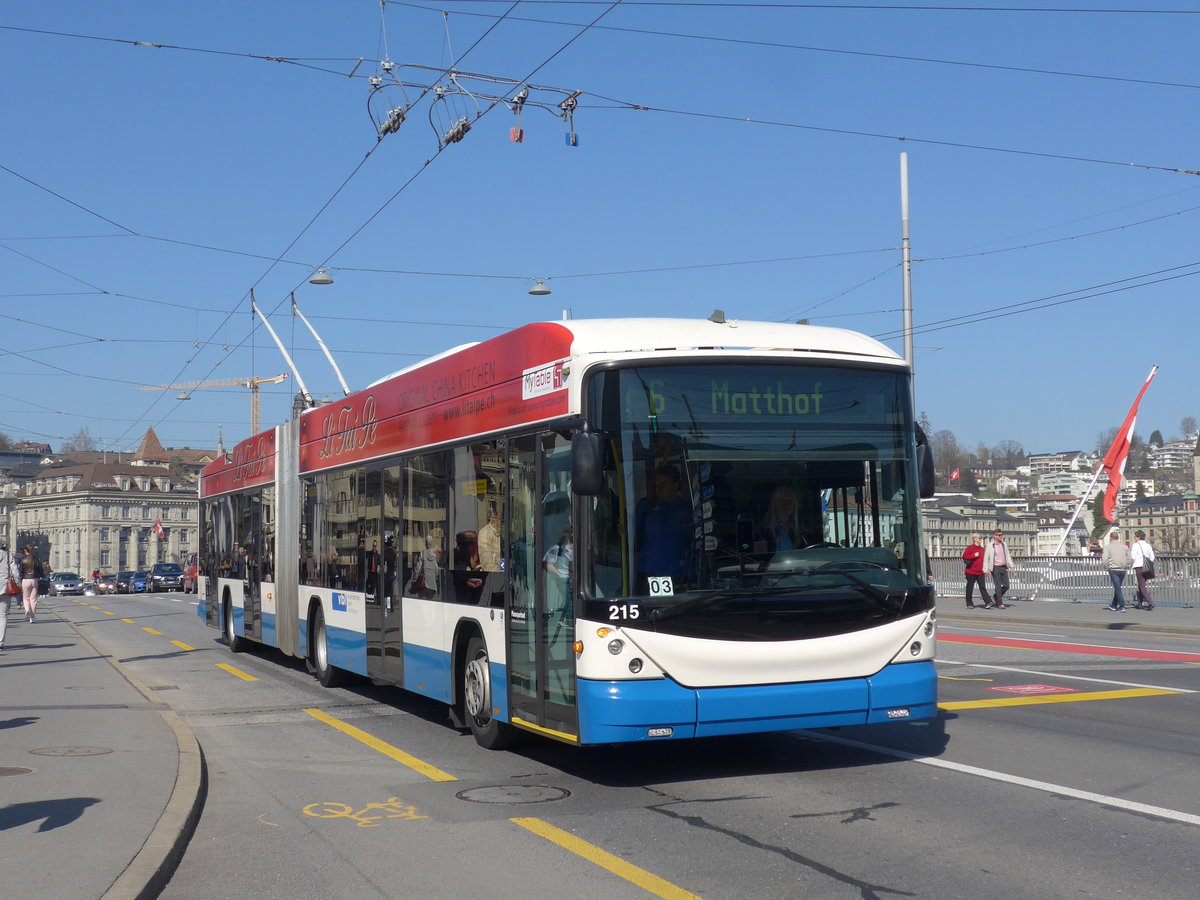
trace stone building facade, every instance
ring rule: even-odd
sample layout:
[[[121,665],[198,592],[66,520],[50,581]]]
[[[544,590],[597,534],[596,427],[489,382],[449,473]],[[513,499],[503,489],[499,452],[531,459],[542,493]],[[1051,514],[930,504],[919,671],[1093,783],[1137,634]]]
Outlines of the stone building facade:
[[[53,571],[70,571],[86,576],[96,569],[106,573],[147,569],[157,562],[185,563],[198,548],[198,499],[194,473],[217,455],[212,451],[164,450],[151,429],[137,452],[117,462],[114,454],[85,453],[63,458],[46,455],[37,463],[8,471],[3,493],[7,534],[14,546],[33,545]]]

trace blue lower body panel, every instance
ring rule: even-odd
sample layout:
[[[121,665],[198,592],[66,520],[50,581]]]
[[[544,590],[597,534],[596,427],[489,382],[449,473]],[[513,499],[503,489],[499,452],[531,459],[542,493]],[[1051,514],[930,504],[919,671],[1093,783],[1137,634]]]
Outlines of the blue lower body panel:
[[[448,652],[405,642],[403,649],[404,689],[447,703],[451,703],[451,658]]]
[[[858,725],[878,722],[924,720],[936,716],[936,674],[932,661],[891,665],[870,677],[823,682],[763,686],[689,689],[669,680],[607,682],[580,680],[578,684],[581,742],[588,744],[683,738]]]

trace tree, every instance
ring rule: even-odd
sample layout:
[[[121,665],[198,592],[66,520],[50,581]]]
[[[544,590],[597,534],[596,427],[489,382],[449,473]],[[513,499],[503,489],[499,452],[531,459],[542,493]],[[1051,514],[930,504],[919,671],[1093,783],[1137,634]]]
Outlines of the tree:
[[[1003,457],[1007,465],[1011,466],[1024,459],[1026,455],[1024,449],[1018,442],[1011,440],[1003,440],[995,447],[994,452],[997,457]]]
[[[917,424],[924,432],[927,437],[933,434],[932,424],[926,411],[921,411],[917,419]]]
[[[977,494],[980,490],[980,485],[978,480],[971,468],[964,463],[960,468],[960,480],[955,483],[956,487],[966,492],[973,494]]]
[[[1180,429],[1185,439],[1190,437],[1198,432],[1197,420],[1191,416],[1185,416],[1180,423]]]
[[[90,436],[87,427],[82,427],[73,438],[63,444],[60,449],[60,452],[65,454],[75,452],[91,452],[95,450],[95,442]]]
[[[966,456],[952,431],[944,429],[929,435],[929,446],[934,458],[937,475],[936,481],[939,486],[960,489],[958,482],[952,484],[949,479],[952,472],[956,468],[962,471],[966,466]]]
[[[1160,430],[1156,429],[1151,433],[1149,441],[1149,446],[1154,447],[1162,447],[1164,443],[1163,435]]]
[[[12,442],[8,434],[0,433],[0,450],[6,450],[12,448]]]
[[[1091,537],[1100,537],[1111,528],[1114,523],[1106,519],[1104,512],[1104,502],[1106,491],[1098,491],[1091,504],[1093,516],[1093,527],[1091,533]]]

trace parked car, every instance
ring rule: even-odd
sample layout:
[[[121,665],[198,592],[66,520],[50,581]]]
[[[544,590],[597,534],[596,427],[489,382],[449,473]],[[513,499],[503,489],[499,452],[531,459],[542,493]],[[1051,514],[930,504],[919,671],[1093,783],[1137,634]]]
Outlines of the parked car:
[[[115,575],[109,574],[101,574],[95,583],[95,589],[98,594],[113,594],[117,592],[117,579]]]
[[[116,593],[132,593],[132,584],[133,578],[136,573],[132,571],[120,571],[116,578]]]
[[[53,596],[74,595],[83,595],[87,585],[81,577],[75,573],[63,572],[54,574],[51,579],[49,587],[49,595]]]
[[[149,591],[158,591],[182,590],[184,585],[183,578],[183,567],[176,563],[155,563],[149,573]]]
[[[138,571],[133,573],[130,582],[130,589],[132,593],[147,592],[149,589],[149,574],[145,571]]]

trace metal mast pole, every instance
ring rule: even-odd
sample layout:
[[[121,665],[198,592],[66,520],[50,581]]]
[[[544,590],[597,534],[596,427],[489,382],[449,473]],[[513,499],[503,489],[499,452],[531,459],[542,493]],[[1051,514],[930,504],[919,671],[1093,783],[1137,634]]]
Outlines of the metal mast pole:
[[[910,250],[909,216],[908,163],[907,153],[900,153],[901,226],[903,302],[903,340],[904,358],[910,369],[910,386],[912,390],[913,407],[915,416],[915,368],[912,327],[911,255]]]

